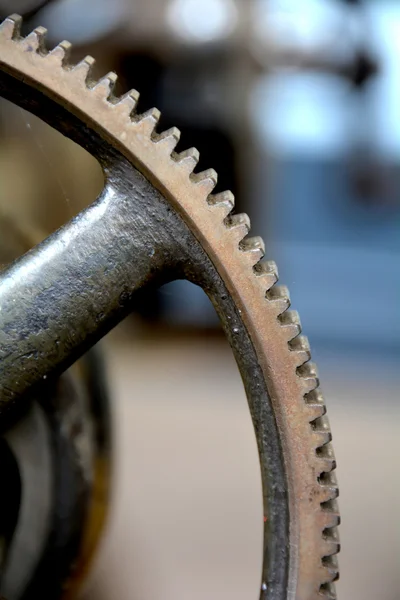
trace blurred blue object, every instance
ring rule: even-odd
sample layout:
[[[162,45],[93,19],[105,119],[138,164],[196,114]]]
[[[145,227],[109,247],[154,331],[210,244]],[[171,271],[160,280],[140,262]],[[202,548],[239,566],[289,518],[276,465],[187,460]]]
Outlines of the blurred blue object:
[[[368,344],[390,349],[399,345],[400,333],[400,203],[396,207],[378,206],[365,206],[355,199],[349,188],[349,179],[343,164],[331,162],[306,161],[292,159],[279,164],[273,178],[272,195],[275,199],[270,216],[272,238],[269,254],[277,257],[282,281],[290,286],[294,307],[299,309],[305,330],[313,339],[322,342],[342,342],[365,346],[368,351]]]
[[[47,27],[52,40],[66,39],[75,44],[87,44],[92,43],[110,34],[123,25],[127,17],[128,11],[132,12],[132,0],[81,0],[55,0],[41,10],[37,17],[38,23]]]
[[[212,304],[203,290],[199,287],[192,284],[185,280],[178,280],[163,286],[160,290],[163,308],[163,317],[168,324],[172,324],[180,326],[191,326],[195,325],[202,328],[215,328],[218,324],[218,318]]]
[[[400,2],[367,2],[372,37],[368,40],[380,63],[381,71],[362,94],[356,93],[347,82],[331,75],[287,70],[262,78],[253,96],[253,114],[257,116],[254,128],[260,155],[252,213],[263,235],[269,240],[268,255],[277,259],[282,282],[290,286],[294,307],[299,309],[305,330],[315,340],[361,346],[370,349],[372,344],[382,349],[399,349],[400,325],[400,178],[396,176],[400,162],[400,112],[398,108],[400,73],[398,65]],[[366,197],[357,191],[351,172],[355,161],[369,179]],[[376,167],[380,186],[374,186],[371,164]],[[392,186],[396,193],[387,194]]]

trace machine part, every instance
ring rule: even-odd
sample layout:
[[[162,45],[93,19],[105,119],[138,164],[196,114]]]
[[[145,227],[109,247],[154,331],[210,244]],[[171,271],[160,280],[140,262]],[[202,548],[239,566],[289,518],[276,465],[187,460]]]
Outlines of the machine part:
[[[26,414],[3,438],[15,459],[21,481],[20,501],[15,525],[2,566],[1,592],[8,598],[15,600],[42,597],[54,598],[71,596],[84,575],[103,528],[105,513],[108,503],[109,473],[109,414],[103,379],[99,374],[101,364],[97,351],[92,350],[71,369],[57,380],[47,384],[39,400],[32,402]],[[91,382],[96,376],[96,386]]]
[[[89,150],[103,166],[105,187],[97,201],[0,274],[1,329],[0,334],[0,405],[3,422],[22,405],[24,394],[40,385],[44,378],[63,371],[130,311],[135,290],[183,277],[201,286],[213,302],[240,369],[255,429],[260,457],[264,507],[264,554],[260,593],[261,600],[313,600],[336,597],[333,582],[337,577],[338,525],[337,490],[330,433],[315,366],[310,361],[308,340],[301,335],[298,314],[288,310],[290,303],[287,288],[276,286],[277,272],[274,262],[260,262],[265,250],[261,238],[249,238],[249,217],[233,214],[233,196],[228,192],[212,194],[218,178],[213,170],[195,174],[198,153],[192,149],[176,154],[179,131],[174,128],[163,133],[155,132],[160,114],[155,108],[139,116],[135,110],[138,94],[134,90],[117,99],[112,93],[117,76],[112,73],[95,82],[90,76],[94,60],[89,56],[73,67],[68,64],[69,43],[63,42],[50,52],[45,50],[43,28],[38,28],[25,38],[20,37],[20,19],[14,15],[2,23],[0,31],[0,94],[32,112]]]
[[[4,439],[15,458],[21,482],[21,493],[15,526],[2,567],[1,589],[7,598],[20,598],[25,588],[28,584],[38,564],[45,545],[50,523],[51,507],[53,499],[53,475],[51,465],[52,459],[50,449],[50,434],[43,411],[37,403],[33,403],[25,416],[6,435]]]

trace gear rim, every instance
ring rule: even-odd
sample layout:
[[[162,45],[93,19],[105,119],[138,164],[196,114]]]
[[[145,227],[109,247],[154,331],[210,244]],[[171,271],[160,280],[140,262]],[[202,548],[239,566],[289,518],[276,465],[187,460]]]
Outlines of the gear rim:
[[[307,340],[300,334],[300,324],[297,314],[288,310],[290,302],[286,289],[276,285],[277,271],[273,262],[259,263],[264,251],[260,238],[246,238],[250,224],[246,215],[231,215],[234,200],[229,192],[212,196],[217,174],[211,170],[198,174],[193,174],[199,155],[192,149],[177,155],[173,152],[180,135],[176,128],[160,134],[154,132],[160,114],[154,109],[142,115],[134,113],[139,94],[131,92],[119,99],[113,97],[112,92],[117,76],[110,74],[96,82],[91,80],[90,73],[94,61],[89,57],[74,66],[68,66],[67,57],[70,47],[65,41],[49,53],[44,49],[44,29],[39,27],[25,38],[19,38],[19,18],[13,16],[2,23],[0,35],[0,62],[4,70],[35,85],[44,93],[67,105],[69,109],[91,126],[95,120],[102,135],[113,143],[151,182],[170,201],[203,246],[236,302],[256,351],[273,405],[280,434],[287,475],[291,518],[290,537],[292,581],[296,582],[295,589],[288,590],[288,599],[310,600],[317,597],[335,598],[332,581],[338,577],[335,555],[339,549],[336,529],[339,519],[336,503],[337,487],[333,471],[335,464],[330,442],[329,427],[314,365],[309,362],[310,356]]]

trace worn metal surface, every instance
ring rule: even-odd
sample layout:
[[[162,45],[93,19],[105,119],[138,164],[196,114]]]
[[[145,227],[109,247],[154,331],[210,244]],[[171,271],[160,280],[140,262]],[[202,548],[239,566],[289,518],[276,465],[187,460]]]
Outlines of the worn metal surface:
[[[275,264],[259,262],[264,250],[260,238],[246,238],[250,226],[246,215],[232,215],[233,201],[231,194],[211,195],[217,178],[213,170],[194,175],[198,155],[192,150],[178,155],[173,152],[180,134],[174,129],[159,135],[154,131],[159,117],[157,110],[139,116],[135,112],[137,94],[133,91],[118,101],[111,96],[115,77],[112,73],[95,84],[90,77],[92,59],[86,59],[73,68],[65,67],[68,47],[63,43],[47,55],[43,43],[43,30],[37,30],[25,39],[20,39],[15,19],[9,19],[0,30],[0,65],[3,71],[1,93],[40,116],[93,152],[103,165],[106,177],[106,188],[99,201],[6,271],[0,281],[0,301],[3,310],[0,344],[1,396],[3,418],[11,406],[20,404],[22,394],[41,379],[66,367],[128,312],[132,293],[143,285],[159,283],[175,277],[186,277],[202,286],[215,305],[241,371],[258,442],[264,498],[264,561],[259,598],[272,600],[313,600],[323,595],[333,598],[337,564],[334,555],[338,550],[336,484],[332,471],[335,466],[323,401],[306,339],[301,335],[298,314],[287,310],[290,304],[286,289],[276,286],[277,274]]]
[[[127,314],[133,292],[155,276],[172,250],[173,242],[168,226],[156,228],[157,219],[166,218],[161,213],[153,217],[147,207],[155,209],[155,203],[150,200],[154,193],[149,183],[140,175],[141,186],[133,187],[134,182],[116,177],[108,183],[100,199],[72,221],[3,271],[0,283],[0,295],[2,326],[0,334],[0,353],[1,401],[3,406],[42,379],[67,367],[115,324]]]

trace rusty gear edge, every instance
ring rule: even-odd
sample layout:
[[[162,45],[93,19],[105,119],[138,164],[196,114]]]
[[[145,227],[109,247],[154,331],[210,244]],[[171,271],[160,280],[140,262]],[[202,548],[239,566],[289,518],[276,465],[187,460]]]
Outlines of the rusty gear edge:
[[[64,41],[49,52],[44,45],[46,29],[39,27],[23,39],[20,35],[21,17],[13,15],[0,24],[0,68],[42,90],[87,122],[94,122],[107,137],[163,194],[173,205],[198,239],[218,270],[241,313],[253,344],[268,387],[281,440],[288,486],[290,518],[290,579],[294,587],[286,592],[288,600],[336,599],[334,582],[338,577],[337,554],[339,547],[337,528],[340,519],[336,500],[338,491],[334,470],[336,465],[331,443],[331,435],[315,366],[311,361],[308,339],[302,335],[298,313],[289,309],[290,303],[287,288],[276,285],[278,275],[275,262],[263,261],[264,247],[261,238],[247,238],[250,225],[247,215],[232,215],[234,200],[230,192],[211,194],[218,178],[214,170],[194,174],[199,155],[194,148],[178,154],[173,152],[181,134],[175,127],[160,134],[155,131],[160,114],[155,108],[140,115],[135,112],[139,94],[134,90],[117,99],[112,93],[117,77],[113,72],[95,82],[90,76],[95,59],[88,57],[75,65],[68,64],[70,44]]]

